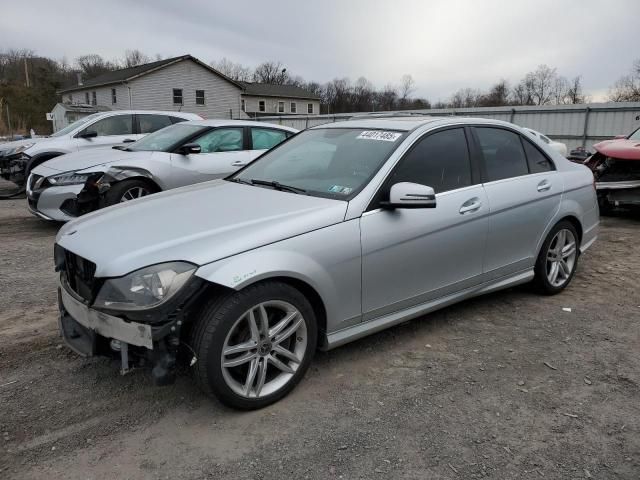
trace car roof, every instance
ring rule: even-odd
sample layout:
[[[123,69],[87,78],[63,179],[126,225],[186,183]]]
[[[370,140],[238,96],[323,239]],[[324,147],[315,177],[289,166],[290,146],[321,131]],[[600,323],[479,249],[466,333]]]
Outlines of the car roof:
[[[515,127],[517,129],[521,128],[516,125],[508,122],[497,120],[472,117],[444,116],[422,116],[412,115],[400,116],[377,117],[357,116],[348,120],[327,124],[323,124],[312,128],[314,129],[329,128],[347,128],[383,130],[411,131],[429,124],[434,127],[448,125],[482,124]]]
[[[106,116],[128,114],[153,114],[160,115],[175,116],[185,118],[201,119],[202,117],[197,114],[188,112],[168,111],[144,110],[111,110],[107,111],[97,112],[92,115],[98,115]]]
[[[283,125],[262,122],[242,120],[238,120],[210,119],[205,120],[193,120],[182,123],[185,124],[219,127],[222,126],[252,126],[266,128],[274,128],[294,132],[294,133],[299,131],[294,128]]]

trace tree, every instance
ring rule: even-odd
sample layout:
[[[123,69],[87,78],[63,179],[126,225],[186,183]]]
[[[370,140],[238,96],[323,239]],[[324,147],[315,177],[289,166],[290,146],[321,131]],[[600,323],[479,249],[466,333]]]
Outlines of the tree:
[[[132,50],[126,50],[125,55],[123,62],[123,67],[128,68],[133,67],[151,62],[151,58],[139,50],[136,49]]]
[[[490,88],[489,92],[480,96],[478,100],[478,106],[489,107],[504,106],[509,104],[509,97],[510,89],[506,80],[502,79]]]
[[[584,94],[582,86],[582,76],[575,76],[569,83],[569,87],[567,91],[566,96],[567,103],[572,104],[582,104],[587,103],[588,97]]]
[[[401,77],[400,94],[400,108],[406,108],[409,101],[409,98],[415,89],[415,82],[413,78],[410,74],[406,74]]]
[[[105,61],[99,54],[88,54],[76,58],[76,63],[83,78],[88,79],[116,69],[116,65],[111,62]]]
[[[269,61],[259,64],[255,69],[253,75],[253,82],[276,84],[280,85],[289,83],[290,78],[286,68],[285,68],[281,62]]]
[[[245,66],[240,63],[233,62],[225,57],[220,60],[211,62],[211,66],[218,71],[235,81],[240,81],[247,82],[251,81],[252,76],[252,72],[250,67]]]
[[[615,102],[621,102],[640,101],[640,59],[635,61],[632,72],[619,78],[609,90],[609,100]]]

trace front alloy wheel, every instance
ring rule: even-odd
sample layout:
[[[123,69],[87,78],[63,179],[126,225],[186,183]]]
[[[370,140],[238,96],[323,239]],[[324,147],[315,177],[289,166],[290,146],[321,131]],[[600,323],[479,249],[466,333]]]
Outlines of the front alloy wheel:
[[[194,375],[197,382],[204,391],[231,407],[245,410],[261,408],[278,400],[291,391],[304,375],[312,359],[317,343],[317,330],[315,314],[307,298],[298,290],[288,284],[277,281],[264,281],[235,292],[214,294],[194,321],[191,334],[191,344],[197,358],[194,368]]]
[[[281,301],[267,301],[252,307],[239,318],[227,334],[223,347],[221,361],[225,383],[238,395],[247,398],[258,398],[267,396],[277,391],[289,382],[302,362],[307,348],[308,338],[306,325],[302,314],[291,304]]]

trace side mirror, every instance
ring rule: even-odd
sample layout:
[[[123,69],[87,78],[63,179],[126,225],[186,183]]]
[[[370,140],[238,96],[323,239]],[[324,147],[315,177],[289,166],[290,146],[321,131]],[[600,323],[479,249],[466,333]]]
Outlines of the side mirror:
[[[381,202],[381,206],[388,209],[403,208],[436,208],[436,199],[434,189],[428,186],[409,182],[402,182],[393,185],[391,188],[388,202]]]
[[[181,146],[178,151],[181,155],[197,154],[201,153],[201,146],[196,143],[188,143]]]
[[[91,131],[87,130],[89,131],[85,131],[78,135],[79,138],[90,139],[90,138],[94,138],[98,136],[98,133],[95,131]]]

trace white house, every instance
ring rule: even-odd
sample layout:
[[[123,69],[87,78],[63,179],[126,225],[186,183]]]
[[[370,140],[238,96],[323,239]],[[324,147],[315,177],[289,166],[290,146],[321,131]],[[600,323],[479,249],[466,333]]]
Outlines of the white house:
[[[320,97],[300,87],[292,85],[283,85],[256,83],[241,82],[244,88],[242,96],[242,110],[251,117],[271,115],[311,115],[320,113]]]
[[[132,109],[172,111],[183,111],[199,114],[204,118],[247,118],[241,110],[241,94],[244,87],[189,54],[133,67],[112,71],[60,91],[64,103],[75,104],[79,103],[97,106],[106,106],[112,109]]]
[[[109,72],[60,91],[64,105],[85,105],[115,109],[182,111],[198,114],[204,118],[244,118],[270,114],[318,114],[320,107],[319,98],[299,87],[292,86],[237,82],[189,54],[137,66]]]

